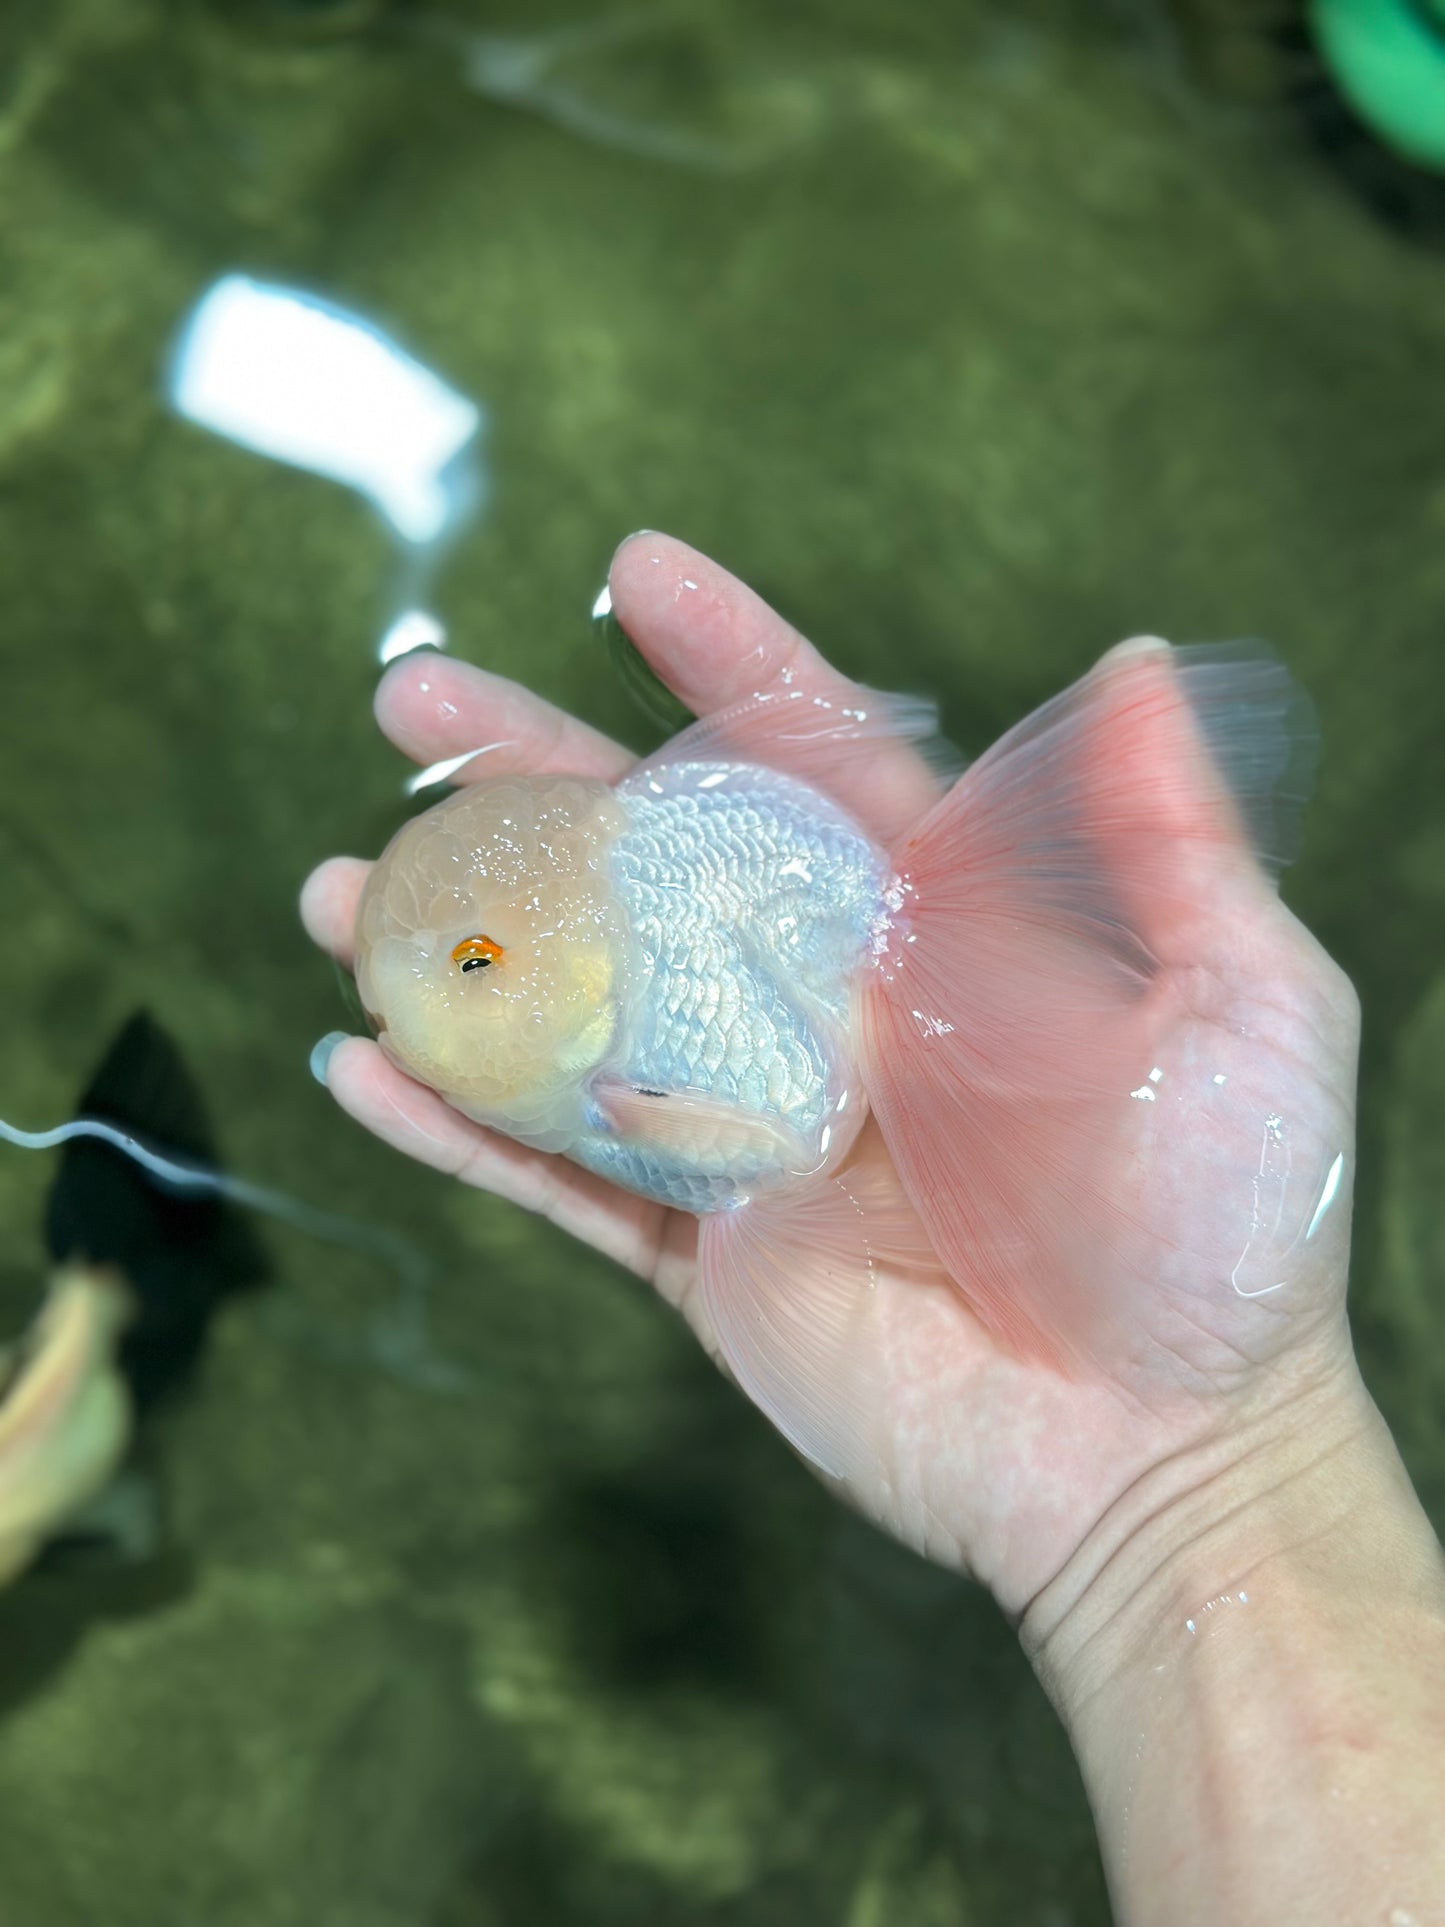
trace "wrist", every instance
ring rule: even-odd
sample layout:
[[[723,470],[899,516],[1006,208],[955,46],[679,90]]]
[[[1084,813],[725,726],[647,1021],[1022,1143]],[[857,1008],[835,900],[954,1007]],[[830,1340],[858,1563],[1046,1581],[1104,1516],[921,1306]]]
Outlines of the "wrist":
[[[1379,1414],[1347,1357],[1151,1472],[1124,1495],[1027,1611],[1020,1632],[1072,1736],[1094,1807],[1121,1920],[1313,1918],[1347,1921],[1418,1917],[1401,1892],[1377,1915],[1397,1874],[1414,1894],[1445,1877],[1434,1842],[1445,1835],[1445,1562]]]
[[[1210,1602],[1233,1597],[1264,1562],[1288,1567],[1306,1542],[1347,1555],[1373,1515],[1415,1502],[1386,1429],[1348,1356],[1272,1395],[1253,1410],[1235,1411],[1137,1478],[1098,1521],[1052,1581],[1030,1602],[1019,1627],[1024,1648],[1066,1723],[1073,1724],[1093,1698],[1156,1658],[1156,1650]]]

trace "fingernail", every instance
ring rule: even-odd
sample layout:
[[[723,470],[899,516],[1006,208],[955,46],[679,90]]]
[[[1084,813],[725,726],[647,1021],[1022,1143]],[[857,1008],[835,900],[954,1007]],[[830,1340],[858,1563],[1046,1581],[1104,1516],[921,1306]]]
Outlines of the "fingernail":
[[[349,1039],[349,1033],[338,1029],[327,1033],[315,1044],[310,1054],[309,1067],[314,1080],[323,1087],[327,1087],[327,1070],[330,1060],[338,1046]]]
[[[658,531],[648,528],[640,528],[632,531],[621,539],[616,546],[613,559],[614,563],[619,552],[630,543],[639,539],[648,538],[656,540],[661,538]],[[655,562],[659,559],[655,556],[650,559]]]
[[[594,599],[591,610],[593,620],[603,620],[612,613],[612,602],[609,583],[605,582]]]

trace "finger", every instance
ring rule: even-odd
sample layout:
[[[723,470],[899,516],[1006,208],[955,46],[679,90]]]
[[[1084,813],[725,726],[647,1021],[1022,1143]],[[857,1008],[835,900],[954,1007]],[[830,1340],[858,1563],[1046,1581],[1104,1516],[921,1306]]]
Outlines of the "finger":
[[[832,698],[857,688],[837,671],[780,615],[727,570],[675,538],[645,530],[626,539],[615,553],[608,576],[613,610],[628,637],[693,712],[702,718],[751,695],[774,688],[789,673],[792,686]]]
[[[352,969],[354,960],[354,934],[358,903],[371,865],[357,858],[339,857],[325,861],[310,874],[302,888],[300,906],[303,925],[310,939],[348,970]]]
[[[426,768],[471,751],[486,750],[457,771],[454,780],[461,785],[503,772],[562,773],[615,781],[635,759],[620,745],[516,683],[470,664],[429,653],[404,657],[389,669],[375,692],[375,713],[383,732],[402,751]]]
[[[626,539],[614,556],[608,581],[613,609],[623,630],[660,676],[699,718],[706,718],[752,696],[782,690],[841,709],[872,706],[862,687],[833,667],[794,627],[725,569],[676,539],[645,531]],[[919,817],[937,800],[939,786],[923,758],[908,743],[884,741],[852,759],[861,795],[872,801],[886,788],[889,814],[906,823]],[[835,793],[847,790],[847,782],[834,782]]]
[[[522,1146],[463,1117],[433,1092],[397,1071],[371,1039],[351,1038],[337,1046],[326,1062],[326,1085],[343,1109],[377,1137],[412,1158],[542,1216],[612,1260],[650,1280],[657,1276],[663,1251],[664,1207],[619,1189],[563,1159]]]

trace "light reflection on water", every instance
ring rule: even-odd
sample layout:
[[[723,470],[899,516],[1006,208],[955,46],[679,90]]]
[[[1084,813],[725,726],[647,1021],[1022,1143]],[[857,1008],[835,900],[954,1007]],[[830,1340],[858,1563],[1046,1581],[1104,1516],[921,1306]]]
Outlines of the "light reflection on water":
[[[419,646],[445,647],[444,625],[418,603],[442,542],[485,506],[485,479],[477,446],[485,419],[480,405],[453,390],[370,321],[311,293],[229,273],[209,287],[187,319],[168,377],[168,399],[179,414],[251,450],[352,487],[374,503],[404,547],[408,591],[404,606],[384,630],[377,654],[384,664]]]

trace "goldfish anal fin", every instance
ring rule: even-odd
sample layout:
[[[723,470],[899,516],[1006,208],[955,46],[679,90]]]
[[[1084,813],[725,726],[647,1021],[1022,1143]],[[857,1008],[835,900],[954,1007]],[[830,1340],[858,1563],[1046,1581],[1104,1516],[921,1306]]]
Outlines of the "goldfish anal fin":
[[[884,1410],[885,1358],[878,1331],[878,1296],[865,1212],[844,1181],[821,1177],[780,1195],[705,1216],[700,1223],[699,1272],[703,1306],[722,1358],[743,1390],[802,1456],[833,1478],[858,1482],[876,1471],[879,1457],[878,1430]]]

